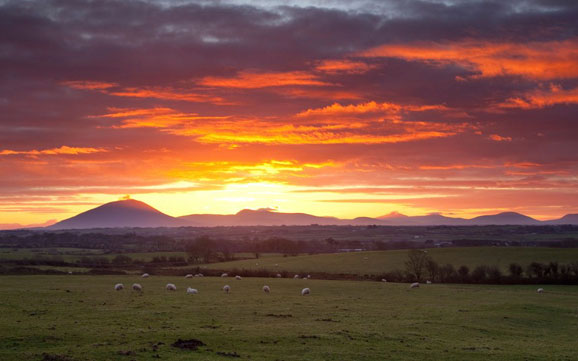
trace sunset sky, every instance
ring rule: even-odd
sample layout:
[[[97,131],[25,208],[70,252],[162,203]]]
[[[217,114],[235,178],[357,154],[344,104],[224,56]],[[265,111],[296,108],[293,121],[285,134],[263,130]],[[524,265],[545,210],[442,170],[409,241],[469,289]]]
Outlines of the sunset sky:
[[[0,0],[0,224],[37,224],[62,219],[126,195],[145,202],[172,216],[200,213],[233,214],[244,208],[265,208],[347,218],[384,215],[394,210],[411,216],[438,212],[450,216],[468,217],[512,210],[544,220],[578,212],[578,2],[559,0],[481,1],[325,0],[244,1]]]

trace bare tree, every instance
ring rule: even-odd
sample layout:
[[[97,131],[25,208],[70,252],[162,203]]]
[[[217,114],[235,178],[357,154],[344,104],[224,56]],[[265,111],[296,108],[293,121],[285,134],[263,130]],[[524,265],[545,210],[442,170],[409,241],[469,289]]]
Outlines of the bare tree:
[[[420,282],[423,274],[426,269],[428,261],[430,258],[425,251],[413,249],[408,252],[408,258],[405,263],[407,272],[409,276]]]

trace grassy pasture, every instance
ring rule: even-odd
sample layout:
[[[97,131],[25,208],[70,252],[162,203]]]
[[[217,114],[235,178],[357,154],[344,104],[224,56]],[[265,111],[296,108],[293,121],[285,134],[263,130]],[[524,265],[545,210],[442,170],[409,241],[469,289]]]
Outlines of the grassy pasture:
[[[286,271],[298,273],[313,273],[318,272],[356,274],[380,274],[398,269],[404,271],[408,250],[390,250],[388,251],[359,252],[311,255],[288,257],[273,257],[218,263],[203,265],[204,268],[229,270],[234,269],[249,269],[253,270],[264,269],[271,271]],[[563,249],[559,248],[515,247],[467,247],[465,248],[440,248],[428,249],[429,255],[440,264],[450,263],[457,267],[465,265],[472,269],[479,265],[497,266],[506,274],[510,263],[515,262],[520,264],[524,267],[533,262],[545,262],[556,261],[563,264],[574,262],[578,262],[578,249],[574,248]]]
[[[45,353],[63,360],[156,360],[157,356],[164,360],[227,360],[238,354],[241,360],[482,360],[576,360],[575,337],[578,331],[578,286],[547,286],[545,294],[537,294],[534,286],[494,286],[424,285],[419,289],[409,290],[407,285],[366,282],[278,279],[243,279],[154,277],[143,279],[133,276],[0,276],[0,360],[42,360]],[[198,339],[207,344],[196,351],[178,349],[170,345],[179,339]],[[134,282],[142,283],[145,292],[139,294],[128,289],[117,293],[112,286],[121,281],[128,287]],[[171,294],[163,289],[167,282],[176,283],[178,291]],[[184,291],[189,285],[201,291],[197,296],[186,295]],[[303,298],[299,292],[304,286],[311,287],[312,294]],[[232,286],[231,294],[226,295],[220,289],[226,282]],[[272,293],[267,295],[260,290],[264,284],[271,285]]]

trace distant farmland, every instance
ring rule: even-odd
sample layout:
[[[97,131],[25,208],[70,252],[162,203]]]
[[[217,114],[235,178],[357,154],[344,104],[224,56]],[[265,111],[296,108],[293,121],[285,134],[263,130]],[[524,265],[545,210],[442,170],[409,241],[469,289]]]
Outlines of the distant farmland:
[[[392,250],[388,251],[356,252],[282,257],[282,256],[261,258],[209,264],[202,266],[203,268],[229,270],[235,269],[248,270],[288,271],[298,273],[310,272],[341,273],[362,275],[367,274],[379,274],[404,269],[408,250]],[[457,267],[465,265],[472,269],[478,265],[498,266],[503,272],[507,272],[509,264],[513,262],[518,263],[524,267],[533,262],[547,263],[551,261],[562,263],[578,262],[578,249],[574,248],[564,249],[555,248],[521,247],[467,247],[465,248],[436,248],[427,250],[429,255],[440,264],[451,264]]]

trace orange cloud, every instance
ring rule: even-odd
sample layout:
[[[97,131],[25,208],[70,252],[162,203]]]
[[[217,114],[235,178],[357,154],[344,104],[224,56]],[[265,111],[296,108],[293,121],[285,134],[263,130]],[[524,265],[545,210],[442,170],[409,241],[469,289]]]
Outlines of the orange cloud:
[[[363,62],[358,61],[344,60],[326,60],[317,64],[315,68],[318,71],[324,72],[330,74],[346,73],[349,74],[361,74],[365,73],[375,67]]]
[[[259,73],[259,72],[244,71],[233,77],[205,77],[200,80],[198,84],[209,87],[223,87],[230,88],[253,89],[271,87],[294,86],[326,86],[331,84],[320,81],[316,75],[303,71]]]
[[[506,137],[495,134],[491,134],[489,137],[489,139],[500,142],[504,142],[504,141],[508,142],[512,141],[512,138],[510,137]]]
[[[174,100],[192,102],[222,104],[227,103],[223,98],[204,94],[191,92],[183,90],[178,91],[170,88],[154,87],[152,88],[127,88],[117,91],[105,92],[109,95],[123,97],[146,98],[150,98],[168,100]]]
[[[467,40],[455,42],[440,43],[391,44],[373,48],[361,53],[360,56],[371,57],[399,58],[411,61],[418,61],[439,64],[457,64],[469,70],[478,72],[480,77],[491,77],[509,75],[513,75],[542,80],[553,79],[574,78],[578,77],[578,37],[563,41],[535,42],[522,43],[500,42],[490,42]]]
[[[121,88],[118,83],[112,83],[85,81],[68,81],[60,84],[71,88],[81,90],[96,91],[107,95],[121,97],[146,98],[167,100],[219,104],[233,104],[220,97],[179,88],[165,87],[144,87],[140,88],[132,87]],[[110,88],[115,88],[114,90]]]
[[[195,138],[199,143],[220,144],[368,144],[395,143],[453,136],[471,127],[466,123],[454,124],[435,122],[402,121],[398,119],[359,121],[341,121],[333,119],[326,121],[318,120],[289,122],[277,120],[267,120],[256,118],[229,117],[225,116],[203,116],[193,113],[184,113],[166,108],[155,108],[136,110],[118,109],[114,112],[99,117],[120,119],[120,125],[113,125],[112,128],[136,128],[147,127],[160,128],[167,133]]]
[[[101,148],[92,148],[76,147],[60,146],[62,147],[42,150],[29,150],[25,151],[5,150],[0,151],[0,155],[70,155],[89,154],[94,153],[107,152],[108,150]]]
[[[117,83],[108,82],[86,81],[66,81],[61,84],[74,89],[87,90],[102,90],[118,86]]]
[[[405,105],[383,102],[385,103],[378,103],[374,101],[360,104],[341,105],[337,103],[321,108],[313,109],[309,109],[296,115],[302,117],[326,115],[333,116],[340,115],[359,114],[381,112],[387,112],[396,113],[404,110],[409,111],[449,110],[445,105],[424,105],[420,106],[410,105]]]
[[[535,90],[522,95],[523,96],[509,98],[505,102],[498,104],[498,108],[513,108],[530,109],[543,108],[559,104],[578,104],[578,88],[567,90],[562,89],[560,86],[555,85],[551,85],[548,90]]]
[[[186,113],[178,112],[170,108],[131,109],[117,108],[110,108],[111,113],[95,116],[91,116],[91,118],[123,118],[120,125],[113,125],[112,128],[167,128],[179,126],[194,125],[199,121],[227,119],[229,117],[215,116],[200,116],[195,113]]]

